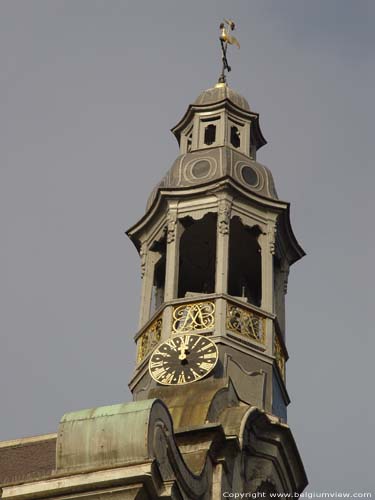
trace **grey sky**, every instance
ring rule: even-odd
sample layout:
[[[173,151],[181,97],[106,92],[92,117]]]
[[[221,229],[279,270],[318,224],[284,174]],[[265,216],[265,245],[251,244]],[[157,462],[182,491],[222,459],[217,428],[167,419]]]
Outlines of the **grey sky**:
[[[345,490],[375,492],[373,415],[375,410],[373,360],[375,348],[373,320],[374,300],[374,174],[375,2],[363,0],[164,1],[77,0],[73,1],[3,0],[0,4],[0,385],[1,413],[0,440],[56,431],[59,419],[67,411],[130,400],[127,384],[134,365],[135,347],[132,338],[136,331],[140,288],[138,255],[123,232],[143,214],[147,195],[179,154],[171,129],[200,91],[216,83],[220,67],[216,27],[224,15],[237,20],[241,51],[232,50],[230,85],[243,94],[261,117],[261,127],[268,142],[258,159],[272,169],[280,198],[291,201],[294,231],[308,255],[291,270],[287,300],[288,388],[292,400],[288,417],[309,476],[310,491]]]

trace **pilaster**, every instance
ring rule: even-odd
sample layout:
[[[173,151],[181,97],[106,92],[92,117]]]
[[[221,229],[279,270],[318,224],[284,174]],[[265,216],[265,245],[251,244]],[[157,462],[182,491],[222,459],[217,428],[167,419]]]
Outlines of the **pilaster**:
[[[228,290],[229,253],[230,224],[232,205],[232,198],[224,193],[218,196],[217,234],[216,251],[216,265],[215,288],[215,292],[218,294],[226,294]],[[226,327],[226,300],[220,298],[216,302],[216,326],[215,333],[218,335],[225,335]]]
[[[166,238],[167,242],[166,255],[166,271],[165,282],[164,301],[167,303],[172,300],[177,298],[178,294],[179,262],[179,253],[180,241],[183,231],[183,227],[181,223],[178,219],[178,212],[177,203],[171,203],[168,210],[166,232],[167,230]],[[170,329],[172,322],[173,307],[167,305],[163,312],[163,317],[162,338],[166,338],[170,336]]]
[[[274,313],[274,281],[273,258],[275,251],[276,223],[273,221],[269,221],[267,225],[266,231],[262,233],[259,237],[262,259],[261,258],[262,274],[262,289],[261,308],[270,313]],[[265,338],[266,350],[268,354],[272,354],[273,336],[273,321],[269,319],[266,319]]]
[[[183,230],[182,224],[178,220],[178,215],[177,204],[174,206],[170,206],[167,217],[167,224],[166,229],[167,233],[166,266],[165,289],[164,298],[165,302],[175,299],[177,297],[178,287],[179,261],[179,248],[180,240]]]
[[[153,279],[153,273],[154,265],[152,256],[152,252],[149,251],[148,246],[145,241],[141,246],[140,252],[139,252],[141,260],[141,277],[142,281],[141,290],[141,300],[139,320],[139,329],[148,321],[150,314],[150,310],[152,297]]]
[[[275,247],[276,225],[274,221],[269,221],[267,227],[266,231],[259,236],[259,240],[261,248],[262,262],[262,287],[261,308],[273,314],[273,291],[274,287],[273,278],[273,256],[275,253]]]
[[[231,217],[232,197],[222,194],[218,200],[217,232],[216,261],[217,259],[216,272],[215,289],[216,293],[227,293],[228,283],[229,253],[230,222]]]

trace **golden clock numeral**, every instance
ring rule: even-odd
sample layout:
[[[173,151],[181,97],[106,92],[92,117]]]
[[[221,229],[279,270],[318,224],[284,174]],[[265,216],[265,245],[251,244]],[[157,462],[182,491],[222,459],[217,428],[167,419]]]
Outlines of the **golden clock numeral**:
[[[174,379],[175,371],[174,371],[171,373],[166,374],[163,378],[160,378],[160,381],[164,383],[171,384],[173,377]]]
[[[158,350],[157,349],[154,353],[155,356],[168,357],[172,356],[171,355],[167,353],[164,353]]]
[[[163,367],[159,368],[158,368],[153,371],[153,374],[155,378],[159,379],[166,371]]]
[[[178,379],[178,383],[184,383],[186,382],[185,377],[185,375],[183,371],[179,376]]]
[[[206,350],[212,347],[211,344],[206,344],[206,345],[199,349],[197,352],[201,352]]]
[[[196,380],[200,378],[200,376],[194,369],[190,368],[190,370],[194,378],[194,380]]]
[[[197,344],[201,341],[201,339],[199,336],[197,339],[191,347],[191,349],[194,349]]]
[[[163,366],[164,365],[164,361],[162,360],[160,361],[150,361],[150,368],[152,369]]]
[[[212,363],[207,362],[204,362],[200,363],[200,368],[203,370],[208,370],[212,367]]]
[[[173,350],[177,350],[177,347],[174,341],[172,340],[174,339],[167,339],[169,340],[165,341],[165,344],[172,348]]]
[[[215,353],[206,353],[208,354],[204,354],[202,357],[205,359],[211,358],[215,357]]]

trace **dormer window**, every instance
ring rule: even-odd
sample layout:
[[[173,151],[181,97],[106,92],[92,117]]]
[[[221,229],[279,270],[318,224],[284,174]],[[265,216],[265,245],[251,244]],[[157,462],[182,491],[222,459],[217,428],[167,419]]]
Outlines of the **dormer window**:
[[[189,153],[192,151],[193,145],[193,127],[191,123],[184,131],[181,137],[181,153]]]
[[[220,122],[221,116],[213,115],[215,116],[201,116],[200,119],[199,131],[198,148],[204,148],[217,146],[221,141],[220,135],[221,131]]]

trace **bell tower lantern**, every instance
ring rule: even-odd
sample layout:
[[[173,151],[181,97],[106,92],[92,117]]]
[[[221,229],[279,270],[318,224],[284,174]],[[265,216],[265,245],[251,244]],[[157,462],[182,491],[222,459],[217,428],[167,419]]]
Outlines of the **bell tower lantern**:
[[[240,402],[254,405],[287,421],[286,408],[289,402],[286,386],[286,362],[288,358],[285,331],[285,297],[289,267],[305,254],[290,229],[289,204],[278,198],[271,173],[268,168],[256,161],[257,150],[266,144],[259,125],[259,115],[251,110],[247,101],[223,81],[201,93],[172,131],[180,145],[180,154],[166,175],[150,195],[145,216],[127,232],[138,249],[141,258],[142,292],[139,326],[135,339],[137,344],[137,364],[130,386],[136,401],[154,396],[168,398],[172,392],[184,392],[189,384],[197,391],[211,382],[224,386],[230,383]],[[195,362],[193,342],[199,336],[208,339],[208,356]],[[159,351],[166,342],[172,345],[172,352]]]
[[[189,109],[181,120],[172,130],[179,143],[181,155],[193,151],[220,146],[228,146],[254,159],[256,158],[256,152],[265,142],[260,130],[258,120],[258,115],[251,112],[247,101],[224,83],[218,83],[214,87],[203,92]],[[216,104],[225,102],[224,106]]]

